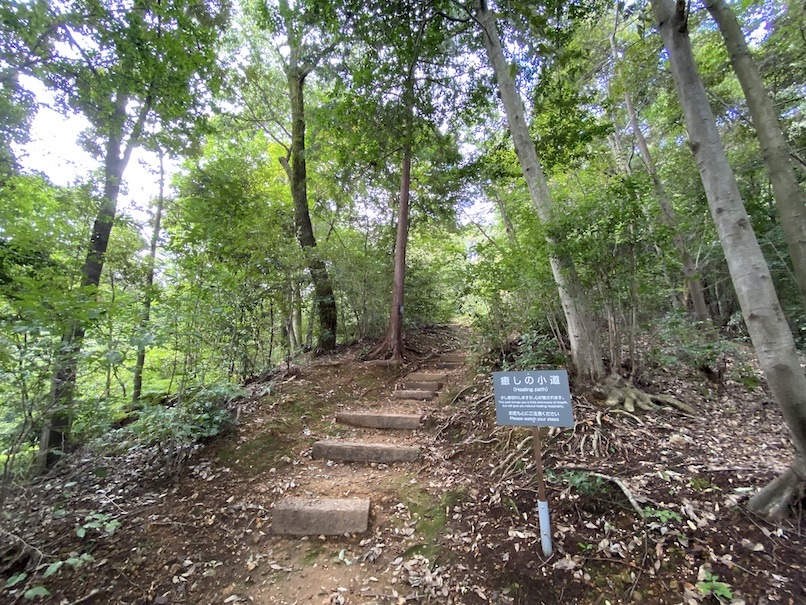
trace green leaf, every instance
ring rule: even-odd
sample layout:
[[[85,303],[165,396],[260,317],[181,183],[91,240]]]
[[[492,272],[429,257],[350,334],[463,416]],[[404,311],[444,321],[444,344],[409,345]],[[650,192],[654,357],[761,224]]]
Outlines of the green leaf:
[[[35,587],[28,590],[24,593],[24,599],[31,600],[37,597],[42,597],[50,595],[50,591],[46,588],[41,585]]]
[[[76,528],[76,535],[81,538],[84,538],[86,534],[86,528],[84,527],[80,527]]]
[[[13,586],[23,581],[27,578],[28,574],[24,572],[11,576],[6,582],[5,585],[6,588],[14,587]]]
[[[47,578],[57,572],[64,563],[64,561],[57,561],[50,564],[45,571],[42,578]]]

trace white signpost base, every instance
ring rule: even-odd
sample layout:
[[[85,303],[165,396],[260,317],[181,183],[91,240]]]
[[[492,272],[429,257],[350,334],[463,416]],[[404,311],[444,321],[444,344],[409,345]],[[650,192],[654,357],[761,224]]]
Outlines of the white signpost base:
[[[551,528],[550,523],[548,501],[538,501],[539,523],[542,549],[544,556],[549,557],[553,553],[551,534]]]

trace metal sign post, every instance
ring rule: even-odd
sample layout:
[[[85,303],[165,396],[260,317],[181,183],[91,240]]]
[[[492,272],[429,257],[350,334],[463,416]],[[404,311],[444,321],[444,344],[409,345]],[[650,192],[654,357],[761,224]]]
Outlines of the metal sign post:
[[[493,372],[496,407],[497,424],[515,426],[531,426],[538,485],[538,515],[543,555],[549,557],[552,553],[551,528],[547,497],[545,487],[541,440],[541,426],[574,427],[574,422],[567,371],[563,370],[549,370],[551,371]]]

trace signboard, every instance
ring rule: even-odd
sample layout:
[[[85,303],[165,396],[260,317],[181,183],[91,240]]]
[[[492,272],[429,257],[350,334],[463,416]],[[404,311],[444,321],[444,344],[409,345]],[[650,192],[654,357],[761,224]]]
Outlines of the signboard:
[[[496,420],[498,425],[521,426],[541,426],[574,427],[574,421],[567,370],[536,371],[494,372],[494,392],[496,404]]]

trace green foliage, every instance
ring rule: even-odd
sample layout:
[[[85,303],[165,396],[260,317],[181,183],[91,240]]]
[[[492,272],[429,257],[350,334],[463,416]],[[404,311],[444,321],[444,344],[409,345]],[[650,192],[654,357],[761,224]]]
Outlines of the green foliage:
[[[51,594],[49,590],[45,587],[41,585],[27,589],[22,597],[26,600],[32,600],[39,597],[43,597],[47,596]]]
[[[582,496],[600,498],[608,493],[610,488],[606,481],[599,477],[585,471],[570,470],[563,473],[561,479],[568,483],[574,491]]]
[[[41,579],[47,579],[57,573],[65,564],[76,570],[83,566],[84,564],[95,560],[91,554],[85,552],[80,554],[74,553],[68,558],[54,561],[48,564],[42,564],[37,567],[37,571],[44,569],[41,575]],[[111,520],[105,515],[97,513],[87,516],[87,524],[75,530],[80,537],[84,537],[85,533],[79,533],[79,529],[104,528],[107,536],[112,535],[119,524],[119,521]],[[25,590],[22,594],[22,599],[31,600],[52,594],[44,585],[38,584]],[[5,588],[13,591],[12,594],[20,594],[14,588],[30,577],[26,571],[9,576],[5,584]],[[97,524],[99,521],[106,522],[106,526]],[[111,531],[107,527],[112,526]]]
[[[212,438],[226,430],[234,422],[228,407],[230,403],[245,394],[241,386],[220,381],[207,387],[200,387],[186,391],[179,402],[170,407],[158,404],[146,404],[140,412],[138,420],[130,426],[130,430],[141,440],[147,443],[157,443],[181,445],[189,445],[205,439]]]
[[[106,514],[97,512],[93,512],[86,516],[82,525],[76,527],[75,532],[78,537],[83,538],[86,536],[88,530],[98,530],[102,531],[105,537],[112,536],[121,524],[119,520],[111,518]],[[75,567],[78,565],[72,565]]]
[[[722,599],[730,600],[734,597],[730,584],[719,580],[719,576],[708,571],[705,574],[704,580],[697,582],[696,586],[702,595],[706,596],[715,596],[721,603]]]
[[[678,523],[682,523],[682,518],[677,512],[666,509],[658,509],[651,507],[645,507],[644,510],[645,517],[650,518],[656,518],[661,525],[666,525],[671,521],[675,521]]]
[[[11,575],[7,580],[5,584],[5,588],[11,588],[28,578],[28,574],[25,572],[21,572],[16,574]]]
[[[465,252],[460,240],[447,231],[424,225],[421,228],[411,233],[407,261],[405,316],[407,321],[417,325],[439,324],[449,322],[456,314],[456,306],[460,291],[463,286],[462,266],[465,260]]]
[[[710,367],[717,363],[723,354],[736,354],[736,347],[720,336],[713,326],[698,324],[682,313],[669,313],[653,323],[653,331],[649,337],[652,346],[648,353],[648,359],[650,363],[666,367],[676,364],[681,364],[693,368]]]
[[[506,364],[501,368],[506,371],[511,370],[539,369],[545,366],[556,367],[565,365],[566,360],[554,336],[549,335],[533,330],[522,335],[518,343],[518,349],[514,361],[511,366]]]

